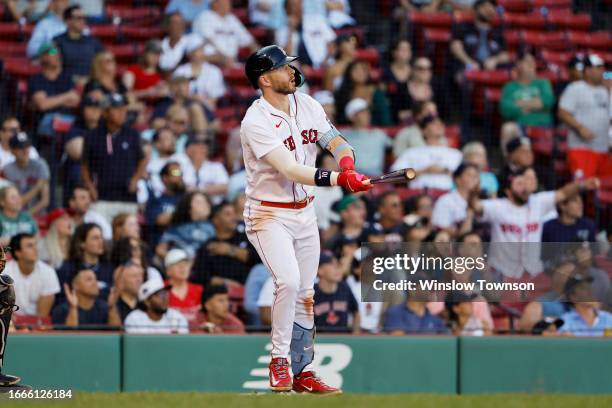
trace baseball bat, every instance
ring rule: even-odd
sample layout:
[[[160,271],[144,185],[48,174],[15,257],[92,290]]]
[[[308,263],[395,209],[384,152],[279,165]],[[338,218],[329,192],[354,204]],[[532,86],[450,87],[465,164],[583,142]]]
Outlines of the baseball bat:
[[[370,184],[393,183],[405,183],[416,178],[417,172],[412,168],[405,168],[374,177],[368,180],[364,181],[364,184]]]

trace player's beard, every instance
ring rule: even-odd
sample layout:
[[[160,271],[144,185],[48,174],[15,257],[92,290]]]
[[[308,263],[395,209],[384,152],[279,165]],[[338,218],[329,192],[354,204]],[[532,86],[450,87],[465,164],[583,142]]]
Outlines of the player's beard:
[[[273,90],[277,93],[288,95],[295,93],[295,92],[297,88],[295,85],[295,80],[291,80],[284,84],[279,85],[274,87]]]

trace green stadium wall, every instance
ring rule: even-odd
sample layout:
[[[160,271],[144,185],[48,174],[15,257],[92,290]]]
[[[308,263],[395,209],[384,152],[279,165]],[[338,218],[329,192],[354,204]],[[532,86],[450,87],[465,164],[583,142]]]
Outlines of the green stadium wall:
[[[346,392],[373,393],[416,393],[465,394],[511,392],[553,392],[595,394],[612,394],[612,341],[605,339],[493,337],[487,338],[333,336],[317,336],[317,352],[314,358],[318,373],[333,384],[341,385]],[[269,337],[264,335],[232,336],[217,335],[159,336],[75,333],[71,334],[15,334],[9,340],[5,357],[5,372],[19,374],[24,382],[38,388],[68,389],[88,391],[192,391],[247,392],[267,390],[267,368],[270,346]]]

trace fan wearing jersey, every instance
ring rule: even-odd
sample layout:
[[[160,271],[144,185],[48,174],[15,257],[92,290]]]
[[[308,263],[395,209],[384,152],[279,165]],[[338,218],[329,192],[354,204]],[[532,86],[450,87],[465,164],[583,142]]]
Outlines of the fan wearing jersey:
[[[505,278],[520,279],[536,276],[543,270],[539,245],[516,245],[522,243],[528,243],[541,242],[542,228],[548,214],[554,211],[556,205],[577,194],[599,188],[599,181],[596,177],[570,183],[555,191],[535,192],[537,184],[537,179],[532,168],[528,167],[518,169],[510,173],[507,180],[506,198],[480,200],[475,193],[470,200],[470,206],[481,221],[491,224],[491,244],[489,262],[491,266]]]
[[[314,356],[314,283],[317,272],[320,252],[320,241],[313,202],[314,186],[340,186],[351,192],[366,191],[372,187],[365,183],[367,177],[354,171],[354,153],[351,147],[327,118],[322,106],[311,97],[295,90],[304,82],[304,75],[295,67],[289,64],[298,58],[288,56],[282,48],[272,45],[261,49],[251,55],[245,65],[245,73],[252,85],[262,91],[262,96],[249,107],[241,124],[240,134],[247,180],[244,215],[247,237],[272,275],[275,289],[272,307],[272,345],[269,377],[271,390],[316,393],[340,393],[339,389],[326,384],[314,374],[312,363]],[[317,144],[330,152],[338,163],[341,171],[337,172],[315,167]]]

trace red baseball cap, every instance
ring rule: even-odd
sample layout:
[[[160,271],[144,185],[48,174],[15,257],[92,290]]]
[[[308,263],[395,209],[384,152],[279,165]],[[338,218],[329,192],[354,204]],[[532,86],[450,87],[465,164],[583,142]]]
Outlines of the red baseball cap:
[[[67,211],[63,208],[55,208],[47,214],[47,226],[51,226],[54,221],[63,216],[68,215],[69,215]]]

